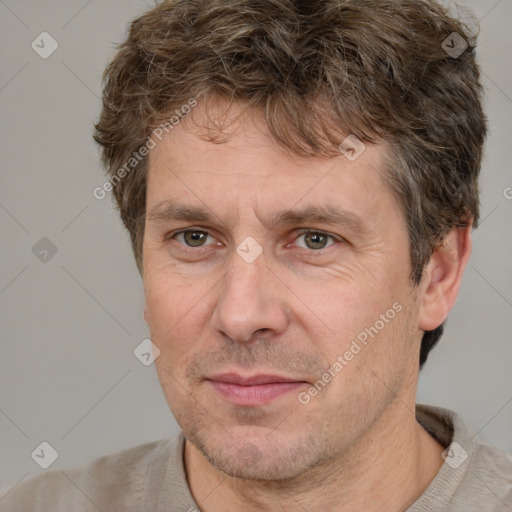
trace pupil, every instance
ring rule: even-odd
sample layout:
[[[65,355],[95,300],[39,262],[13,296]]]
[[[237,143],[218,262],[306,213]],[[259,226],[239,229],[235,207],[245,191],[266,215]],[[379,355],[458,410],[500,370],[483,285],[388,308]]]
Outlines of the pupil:
[[[312,238],[317,240],[313,240],[313,245],[318,244],[323,247],[323,245],[321,241],[319,242],[318,240],[323,238],[325,242],[325,236],[321,234],[317,233],[311,233],[306,237],[309,237],[310,242]]]
[[[188,238],[187,243],[192,241],[191,245],[196,246],[200,245],[200,243],[204,237],[206,235],[205,234],[201,232],[197,232],[193,231],[194,232],[189,232],[185,233],[185,235],[186,239],[188,235]],[[199,242],[198,244],[196,243]]]

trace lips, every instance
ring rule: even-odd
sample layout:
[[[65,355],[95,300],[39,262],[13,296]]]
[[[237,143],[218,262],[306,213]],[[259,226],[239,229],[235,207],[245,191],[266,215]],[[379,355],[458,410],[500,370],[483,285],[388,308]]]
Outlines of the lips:
[[[301,382],[296,379],[284,377],[276,375],[258,375],[250,377],[243,377],[234,373],[226,373],[212,376],[209,380],[244,386],[248,386],[266,384],[278,383]]]
[[[278,398],[307,384],[306,382],[291,378],[275,375],[257,375],[249,377],[242,377],[241,375],[233,373],[222,373],[206,379],[220,396],[237,405],[254,406],[268,404]]]

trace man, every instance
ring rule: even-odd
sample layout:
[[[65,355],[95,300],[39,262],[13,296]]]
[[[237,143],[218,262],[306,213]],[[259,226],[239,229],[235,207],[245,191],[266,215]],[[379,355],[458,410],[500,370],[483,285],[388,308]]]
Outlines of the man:
[[[132,23],[129,35],[105,73],[103,110],[95,132],[113,189],[143,279],[146,303],[144,315],[150,329],[159,381],[181,431],[175,438],[147,444],[99,459],[84,467],[43,474],[0,496],[0,510],[145,511],[503,511],[512,509],[512,457],[475,440],[455,412],[415,404],[418,373],[441,334],[443,323],[455,302],[471,249],[471,229],[478,224],[478,178],[486,127],[474,47],[466,28],[432,0],[328,0],[313,2],[282,0],[175,0],[162,3]]]

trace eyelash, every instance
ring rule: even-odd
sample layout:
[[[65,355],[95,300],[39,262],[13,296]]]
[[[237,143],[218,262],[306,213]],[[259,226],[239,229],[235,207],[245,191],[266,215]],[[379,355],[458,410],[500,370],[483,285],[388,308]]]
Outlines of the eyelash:
[[[336,242],[340,243],[344,241],[342,238],[323,231],[307,228],[303,228],[298,230],[297,235],[297,239],[302,236],[306,234],[318,234],[329,238]],[[165,240],[168,241],[172,239],[175,239],[178,235],[189,232],[200,232],[212,236],[207,230],[201,229],[189,228],[179,230],[166,235]],[[196,253],[207,248],[209,246],[200,246],[196,248],[189,247],[185,245],[180,243],[181,248],[185,249],[187,251],[192,251]],[[326,250],[334,244],[327,246],[321,249],[314,250],[314,249],[299,248],[307,251],[311,253],[321,253]]]

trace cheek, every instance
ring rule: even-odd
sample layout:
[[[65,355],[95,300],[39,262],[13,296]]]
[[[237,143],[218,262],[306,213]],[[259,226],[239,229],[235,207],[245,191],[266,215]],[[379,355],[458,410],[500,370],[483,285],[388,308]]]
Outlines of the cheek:
[[[393,304],[399,300],[397,294],[393,294],[392,287],[374,279],[363,280],[339,279],[329,275],[323,280],[317,282],[315,287],[309,283],[301,283],[296,290],[296,295],[302,298],[310,313],[305,321],[304,316],[297,320],[303,323],[303,327],[310,332],[311,339],[322,346],[317,347],[334,359],[347,350],[350,344],[360,333],[364,334],[366,329],[371,327],[380,320],[380,315],[385,314],[391,307],[390,318],[395,312],[392,308]],[[321,335],[326,332],[326,336]]]
[[[149,320],[148,324],[150,329],[152,341],[159,347],[161,354],[160,361],[164,361],[168,365],[176,366],[183,363],[184,358],[193,351],[197,349],[197,342],[201,337],[201,333],[209,317],[208,310],[207,293],[201,283],[197,282],[193,285],[167,273],[149,272],[145,276],[144,281],[145,297]]]

